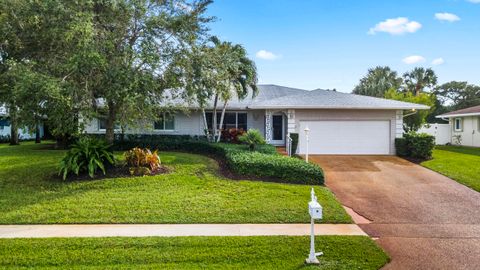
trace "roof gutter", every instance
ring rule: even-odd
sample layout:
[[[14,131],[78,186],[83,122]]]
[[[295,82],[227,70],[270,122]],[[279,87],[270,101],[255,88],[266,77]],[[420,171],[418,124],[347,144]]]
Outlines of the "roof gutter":
[[[388,107],[368,107],[346,106],[294,106],[290,106],[284,105],[286,106],[250,106],[246,108],[249,109],[357,109],[380,110],[427,110],[431,108],[428,106],[422,106]]]
[[[443,115],[439,115],[435,117],[437,118],[442,118],[440,119],[449,118],[455,117],[472,116],[480,116],[480,112],[477,112],[473,113],[469,113],[457,114]]]

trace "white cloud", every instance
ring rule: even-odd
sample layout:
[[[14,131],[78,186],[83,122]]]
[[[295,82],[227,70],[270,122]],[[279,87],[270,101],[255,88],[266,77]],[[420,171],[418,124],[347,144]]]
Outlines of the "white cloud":
[[[447,12],[443,13],[437,13],[435,14],[435,18],[438,20],[452,22],[459,21],[460,19],[461,18],[456,15],[451,13],[446,13]]]
[[[477,4],[475,3],[480,3],[480,0],[466,0],[469,2],[474,3]]]
[[[437,58],[432,61],[432,65],[441,65],[445,63],[444,59],[442,58]]]
[[[419,30],[422,26],[421,24],[415,21],[411,21],[405,17],[400,17],[396,18],[388,19],[375,25],[375,27],[371,28],[367,33],[373,35],[379,32],[384,32],[389,33],[393,35],[401,35],[407,33],[413,33]]]
[[[413,64],[422,63],[426,61],[426,59],[422,56],[417,55],[414,55],[406,57],[402,60],[405,64]]]
[[[256,53],[256,57],[261,59],[268,60],[274,60],[279,58],[280,56],[273,53],[269,51],[265,50],[261,50]]]

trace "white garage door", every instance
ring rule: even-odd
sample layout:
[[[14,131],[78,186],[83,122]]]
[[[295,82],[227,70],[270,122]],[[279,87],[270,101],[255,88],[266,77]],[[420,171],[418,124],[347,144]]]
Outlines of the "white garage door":
[[[310,128],[309,153],[312,154],[369,155],[367,154],[378,155],[386,155],[390,154],[390,121],[300,121],[299,148],[300,154],[306,154],[306,140],[304,130],[307,126]]]

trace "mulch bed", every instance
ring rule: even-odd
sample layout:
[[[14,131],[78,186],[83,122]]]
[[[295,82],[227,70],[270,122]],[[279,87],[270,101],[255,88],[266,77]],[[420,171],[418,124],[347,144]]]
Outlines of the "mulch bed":
[[[111,167],[106,169],[106,174],[104,175],[101,171],[97,171],[96,175],[92,178],[85,172],[78,175],[71,174],[67,177],[65,181],[72,181],[99,180],[109,178],[124,178],[143,177],[140,175],[132,175],[127,167],[123,166],[117,166]],[[170,173],[172,170],[164,166],[157,170],[143,176],[152,176]],[[57,176],[55,177],[63,181],[62,176],[55,175]]]

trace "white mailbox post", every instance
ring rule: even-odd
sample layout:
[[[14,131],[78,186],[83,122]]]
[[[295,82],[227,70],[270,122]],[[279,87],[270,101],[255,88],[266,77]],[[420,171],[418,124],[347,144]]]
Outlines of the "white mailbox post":
[[[314,192],[314,189],[312,187],[311,194],[311,200],[308,205],[309,205],[309,213],[311,217],[311,236],[310,251],[309,256],[306,260],[307,265],[308,264],[318,264],[320,263],[317,257],[323,255],[323,252],[319,252],[317,253],[315,252],[314,231],[314,220],[317,219],[322,219],[323,215],[322,210],[323,212],[322,207],[318,202]]]

